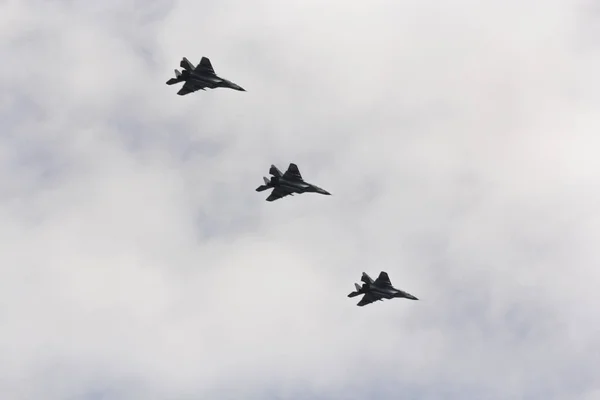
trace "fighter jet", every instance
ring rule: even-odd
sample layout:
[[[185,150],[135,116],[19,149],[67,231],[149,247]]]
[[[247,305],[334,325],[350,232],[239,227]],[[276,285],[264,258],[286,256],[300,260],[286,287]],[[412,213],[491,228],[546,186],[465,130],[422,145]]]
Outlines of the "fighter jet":
[[[295,193],[299,194],[309,192],[319,193],[325,195],[330,195],[330,193],[312,184],[305,182],[302,177],[296,164],[292,163],[291,162],[287,170],[283,175],[281,172],[276,166],[271,165],[269,173],[273,176],[270,181],[267,177],[263,177],[265,184],[257,187],[256,191],[259,192],[272,188],[274,189],[266,200],[270,202]]]
[[[414,300],[419,300],[416,297],[408,293],[393,287],[387,273],[382,270],[379,276],[374,282],[364,271],[361,279],[364,283],[362,287],[359,284],[355,283],[355,289],[357,290],[347,295],[351,298],[363,294],[365,294],[357,306],[363,306],[382,299],[403,298]]]
[[[206,87],[212,89],[220,87],[229,88],[240,91],[245,91],[245,89],[230,81],[216,75],[209,59],[204,56],[195,69],[188,59],[184,57],[180,63],[180,67],[184,69],[181,73],[175,68],[175,77],[168,80],[165,84],[172,85],[181,82],[185,82],[183,87],[176,93],[181,96],[200,90],[205,90]]]

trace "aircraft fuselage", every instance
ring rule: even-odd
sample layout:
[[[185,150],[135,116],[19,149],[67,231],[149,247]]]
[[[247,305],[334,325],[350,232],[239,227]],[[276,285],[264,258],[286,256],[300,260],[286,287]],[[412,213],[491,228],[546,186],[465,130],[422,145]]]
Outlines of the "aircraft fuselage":
[[[382,297],[387,299],[391,299],[395,297],[400,293],[398,290],[394,289],[382,288],[374,286],[371,286],[367,291],[378,295]]]
[[[287,189],[292,190],[296,192],[302,193],[306,191],[312,187],[308,184],[304,182],[287,180],[280,178],[278,178],[276,183],[277,185]]]
[[[195,74],[193,73],[189,76],[188,80],[192,80],[194,82],[198,82],[199,84],[203,84],[208,86],[209,87],[216,87],[221,85],[226,81],[216,76],[202,75]]]
[[[396,289],[392,287],[393,288],[384,288],[372,285],[367,289],[367,292],[371,292],[381,297],[386,299],[399,298],[406,298],[414,300],[418,299],[414,296],[401,290]]]
[[[241,91],[246,91],[238,85],[226,79],[220,77],[216,75],[205,74],[201,73],[196,73],[192,71],[188,76],[186,80],[191,80],[200,84],[211,88],[224,87],[233,89]]]
[[[305,182],[306,181],[289,180],[279,177],[274,176],[271,180],[271,184],[274,188],[278,186],[287,189],[292,192],[299,193],[314,192],[322,194],[328,194],[330,193],[312,184]]]

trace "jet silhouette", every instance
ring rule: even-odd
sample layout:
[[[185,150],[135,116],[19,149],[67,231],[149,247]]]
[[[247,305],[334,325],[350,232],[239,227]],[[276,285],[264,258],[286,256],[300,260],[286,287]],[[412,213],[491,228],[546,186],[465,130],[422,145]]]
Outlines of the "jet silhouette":
[[[414,300],[419,300],[416,297],[408,293],[393,287],[387,273],[382,270],[379,276],[374,282],[364,271],[361,278],[364,283],[362,287],[359,284],[355,283],[356,290],[348,295],[348,297],[354,297],[364,293],[362,300],[356,305],[361,307],[376,301],[382,301],[382,299],[403,298]]]
[[[180,67],[184,69],[181,73],[175,68],[175,77],[168,80],[165,84],[172,85],[181,82],[185,82],[183,86],[177,93],[179,95],[185,95],[200,90],[205,90],[205,88],[209,88],[213,89],[218,87],[229,88],[240,91],[246,91],[236,84],[226,79],[220,77],[216,75],[209,59],[203,56],[198,65],[194,68],[187,58],[183,57],[180,63]]]
[[[330,193],[323,189],[317,186],[304,181],[296,164],[292,163],[291,162],[286,172],[283,175],[280,170],[272,164],[269,171],[269,173],[273,176],[270,181],[267,177],[263,177],[265,184],[260,186],[256,190],[258,193],[268,189],[273,188],[272,192],[266,200],[270,202],[295,193],[300,194],[310,192],[319,193],[325,195],[330,195]]]

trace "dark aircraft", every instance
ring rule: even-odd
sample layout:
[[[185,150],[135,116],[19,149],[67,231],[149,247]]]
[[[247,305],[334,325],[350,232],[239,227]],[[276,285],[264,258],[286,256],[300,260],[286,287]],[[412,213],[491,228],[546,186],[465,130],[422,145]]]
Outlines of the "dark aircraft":
[[[228,80],[221,78],[216,75],[209,58],[203,57],[195,69],[185,56],[180,63],[180,67],[184,70],[180,72],[175,68],[175,77],[168,80],[165,84],[170,85],[185,81],[183,87],[176,93],[179,95],[185,95],[200,90],[205,90],[206,87],[212,89],[220,87],[229,88],[240,91],[246,90]]]
[[[382,271],[377,279],[374,282],[364,271],[361,279],[364,283],[362,287],[359,284],[355,283],[356,290],[348,295],[348,297],[354,297],[364,293],[364,296],[358,304],[357,302],[357,306],[363,306],[382,299],[403,298],[414,300],[418,300],[416,297],[409,294],[408,293],[393,287],[387,273]]]
[[[265,184],[258,187],[255,191],[260,192],[272,188],[274,189],[266,200],[270,202],[295,193],[302,194],[300,193],[313,192],[326,195],[330,195],[330,193],[312,184],[305,182],[302,177],[296,164],[292,163],[291,162],[286,172],[283,175],[280,170],[272,164],[269,171],[269,173],[274,176],[270,179],[263,177]]]

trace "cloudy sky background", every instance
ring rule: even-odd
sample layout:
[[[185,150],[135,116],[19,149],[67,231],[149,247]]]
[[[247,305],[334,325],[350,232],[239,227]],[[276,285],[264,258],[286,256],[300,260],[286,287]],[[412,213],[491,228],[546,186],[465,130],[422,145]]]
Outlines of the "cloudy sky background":
[[[253,1],[0,0],[0,391],[2,399],[366,399],[600,399],[600,277],[598,243],[600,236],[600,29],[600,6],[596,1],[555,0]],[[249,90],[245,93],[222,88],[181,97],[166,83],[184,55],[194,63],[209,56],[217,73]],[[332,192],[333,197],[307,194],[268,204],[255,190],[273,162],[282,170],[295,161],[306,179]],[[384,301],[359,309],[347,296],[363,270],[374,277],[386,269],[394,285],[422,299]]]

